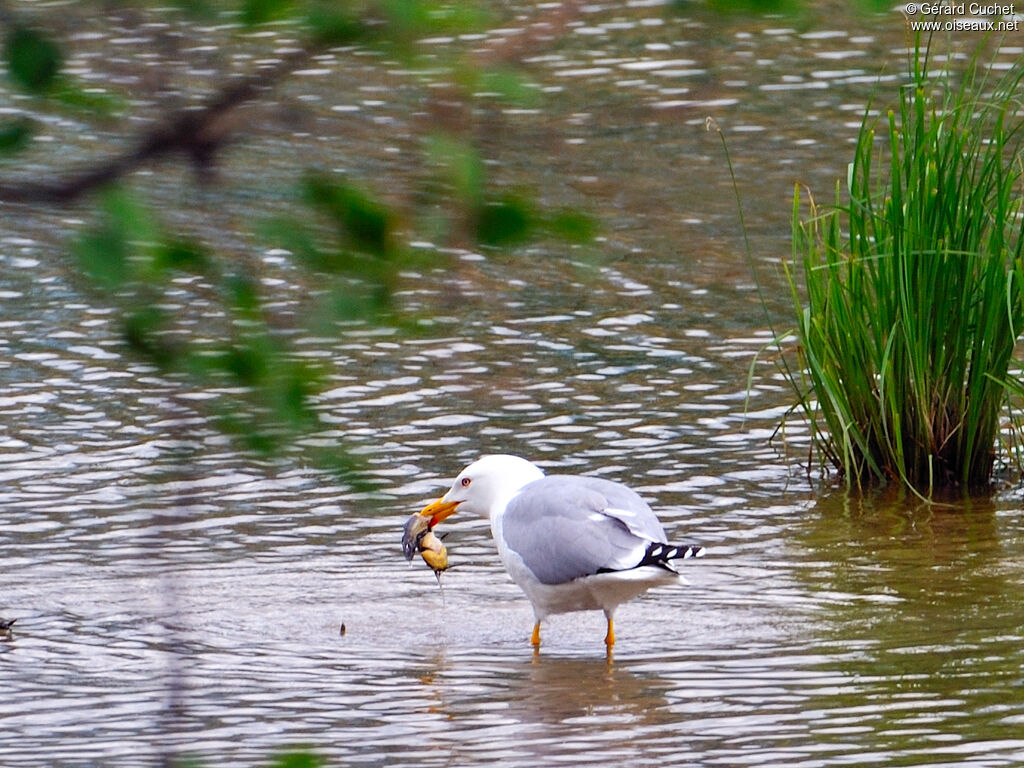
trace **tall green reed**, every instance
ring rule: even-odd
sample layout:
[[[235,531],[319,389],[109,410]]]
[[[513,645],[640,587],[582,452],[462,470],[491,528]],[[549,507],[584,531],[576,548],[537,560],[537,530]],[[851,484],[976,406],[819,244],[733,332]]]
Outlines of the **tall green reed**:
[[[848,173],[846,203],[837,184],[835,206],[821,207],[797,186],[793,212],[793,265],[786,269],[798,318],[799,364],[788,371],[821,456],[852,485],[893,480],[924,493],[943,486],[982,487],[990,483],[1007,395],[1008,371],[1017,337],[1024,329],[1024,277],[1022,115],[1024,60],[998,76],[980,62],[981,45],[958,80],[948,67],[934,76],[929,68],[929,49],[918,37],[908,62],[910,81],[901,88],[897,106],[883,118],[863,120]],[[798,289],[800,271],[806,291]]]

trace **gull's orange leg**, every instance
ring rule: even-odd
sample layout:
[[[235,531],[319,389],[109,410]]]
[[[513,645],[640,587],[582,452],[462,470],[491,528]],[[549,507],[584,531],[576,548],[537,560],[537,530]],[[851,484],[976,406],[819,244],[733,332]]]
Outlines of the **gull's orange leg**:
[[[615,645],[615,636],[612,616],[606,614],[607,618],[607,632],[605,640],[606,645],[609,650]]]
[[[536,621],[531,638],[531,643],[535,649],[539,649],[540,643],[540,621]]]

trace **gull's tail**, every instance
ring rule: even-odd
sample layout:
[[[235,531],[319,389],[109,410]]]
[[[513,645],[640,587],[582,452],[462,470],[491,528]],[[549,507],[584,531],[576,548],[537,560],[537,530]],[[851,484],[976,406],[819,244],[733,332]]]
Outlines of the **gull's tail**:
[[[673,561],[702,557],[706,550],[702,546],[693,544],[681,545],[674,545],[665,543],[653,542],[648,546],[644,556],[636,567],[657,566],[673,572],[677,572]]]

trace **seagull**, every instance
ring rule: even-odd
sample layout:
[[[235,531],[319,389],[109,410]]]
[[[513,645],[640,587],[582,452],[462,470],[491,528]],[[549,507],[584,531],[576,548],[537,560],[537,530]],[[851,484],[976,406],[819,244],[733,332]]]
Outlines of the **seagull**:
[[[602,609],[607,621],[606,647],[610,653],[615,641],[613,615],[618,606],[655,586],[686,582],[676,569],[676,561],[704,555],[704,548],[695,544],[669,545],[662,525],[648,504],[636,493],[624,485],[606,479],[569,475],[546,475],[537,465],[517,456],[503,454],[483,456],[461,471],[446,494],[417,513],[429,529],[459,510],[489,517],[492,534],[507,572],[531,602],[536,619],[530,643],[539,650],[541,622],[551,614]]]

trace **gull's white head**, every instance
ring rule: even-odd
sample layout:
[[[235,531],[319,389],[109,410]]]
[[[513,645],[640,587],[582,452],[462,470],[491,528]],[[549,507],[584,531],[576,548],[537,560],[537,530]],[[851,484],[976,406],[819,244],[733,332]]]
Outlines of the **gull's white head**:
[[[446,494],[422,510],[419,515],[431,517],[430,527],[432,527],[459,509],[487,517],[501,511],[520,489],[526,485],[545,476],[543,471],[529,461],[513,455],[500,454],[484,456],[461,471]]]

